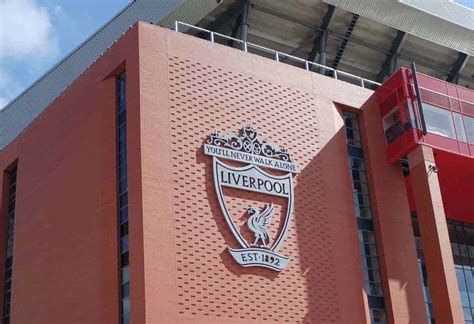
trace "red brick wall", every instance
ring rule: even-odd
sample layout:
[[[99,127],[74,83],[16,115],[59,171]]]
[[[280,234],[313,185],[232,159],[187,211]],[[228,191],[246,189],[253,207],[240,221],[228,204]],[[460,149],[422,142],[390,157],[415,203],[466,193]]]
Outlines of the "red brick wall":
[[[411,220],[410,212],[403,174],[400,164],[387,164],[384,136],[382,127],[379,107],[375,96],[372,96],[362,107],[361,125],[365,155],[365,160],[369,173],[369,181],[373,214],[381,265],[384,275],[384,292],[388,306],[388,314],[392,323],[419,323],[426,322],[422,287],[417,259],[415,242]]]
[[[69,88],[12,143],[0,152],[0,170],[3,170],[18,158],[17,199],[15,219],[13,278],[11,314],[12,323],[118,323],[118,288],[116,186],[115,79],[112,72],[129,58],[129,67],[133,70],[133,58],[137,56],[137,29],[134,29],[113,47],[104,58],[100,60]],[[4,251],[5,229],[2,225],[0,241],[1,272],[4,268]],[[2,221],[3,225],[5,216],[2,212]]]
[[[142,184],[146,298],[146,318],[149,323],[178,321],[204,323],[280,321],[297,322],[334,323],[367,322],[367,314],[364,304],[363,279],[342,123],[333,101],[360,105],[369,95],[370,91],[255,56],[146,24],[140,24],[140,137],[141,143],[140,172]],[[280,252],[291,257],[290,265],[280,273],[265,269],[239,267],[226,251],[227,247],[238,247],[225,222],[214,191],[211,158],[203,154],[202,147],[208,134],[215,129],[225,132],[234,132],[250,122],[269,140],[289,148],[301,170],[295,181],[295,211],[292,226]],[[227,202],[242,214],[249,202],[262,199],[256,194],[243,194]]]
[[[12,318],[17,323],[83,323],[112,323],[118,321],[115,101],[114,71],[125,62],[127,79],[130,245],[132,317],[134,323],[154,323],[185,322],[206,323],[279,321],[329,323],[364,323],[368,318],[342,120],[334,102],[359,108],[371,91],[323,76],[144,23],[140,23],[115,45],[22,134],[0,154],[0,165],[4,169],[18,157],[18,204],[15,237]],[[265,138],[288,148],[301,169],[295,180],[295,207],[293,223],[280,252],[291,257],[289,266],[279,274],[270,270],[241,268],[228,256],[227,247],[237,247],[219,209],[212,182],[211,158],[202,154],[202,146],[208,134],[215,129],[225,132],[236,131],[249,122],[254,124]],[[245,207],[241,197],[231,202],[237,210]],[[246,195],[247,202],[259,199],[258,195]]]

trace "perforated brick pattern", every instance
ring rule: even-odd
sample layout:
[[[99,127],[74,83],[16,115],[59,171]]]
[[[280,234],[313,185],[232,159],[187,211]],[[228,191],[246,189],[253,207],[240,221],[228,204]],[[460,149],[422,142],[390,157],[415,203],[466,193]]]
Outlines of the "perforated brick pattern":
[[[333,249],[329,235],[329,215],[323,206],[326,199],[321,178],[324,169],[315,157],[320,148],[314,100],[309,94],[222,69],[170,56],[169,63],[173,177],[173,200],[176,231],[178,313],[185,315],[195,315],[248,320],[276,322],[301,322],[338,323],[338,308],[336,292],[333,284],[336,279],[334,275]],[[235,132],[247,124],[253,124],[264,137],[281,146],[288,147],[295,162],[299,164],[302,172],[295,180],[295,209],[293,221],[287,237],[279,253],[292,257],[288,266],[281,274],[265,268],[242,268],[230,257],[226,247],[239,248],[224,219],[215,194],[212,171],[212,157],[203,154],[203,145],[208,135],[214,130],[224,132]],[[262,207],[269,196],[248,193],[234,189],[226,189],[228,208],[236,213],[235,221],[245,231],[243,216],[250,202]],[[278,206],[278,213],[285,212],[284,198],[272,199]],[[304,173],[304,180],[297,180]]]

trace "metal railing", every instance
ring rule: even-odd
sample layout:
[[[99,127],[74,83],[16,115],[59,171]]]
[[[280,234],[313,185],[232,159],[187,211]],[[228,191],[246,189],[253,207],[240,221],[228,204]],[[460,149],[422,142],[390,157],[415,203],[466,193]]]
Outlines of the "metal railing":
[[[288,54],[281,52],[259,45],[244,41],[240,39],[229,36],[212,31],[189,24],[179,21],[175,21],[174,29],[176,32],[180,32],[180,26],[186,27],[186,31],[192,29],[209,35],[209,39],[212,43],[216,42],[216,38],[220,38],[240,44],[240,48],[245,52],[249,52],[249,48],[266,53],[273,57],[276,62],[287,62],[300,63],[302,68],[308,71],[312,71],[321,74],[332,77],[339,80],[347,79],[353,82],[350,82],[364,88],[368,87],[372,89],[380,86],[380,83],[357,76],[350,73],[335,69],[331,67],[310,61]]]

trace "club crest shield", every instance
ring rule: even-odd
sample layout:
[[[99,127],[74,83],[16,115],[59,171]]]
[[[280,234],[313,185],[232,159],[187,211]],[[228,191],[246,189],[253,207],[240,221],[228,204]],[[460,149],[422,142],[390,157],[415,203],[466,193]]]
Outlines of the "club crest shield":
[[[228,250],[237,263],[244,267],[263,267],[278,271],[282,270],[288,265],[289,257],[277,253],[283,243],[291,224],[294,203],[293,180],[293,174],[298,172],[298,166],[292,162],[290,155],[287,150],[265,140],[260,140],[257,130],[251,126],[245,126],[239,134],[233,133],[222,135],[218,132],[212,132],[204,146],[204,153],[213,157],[213,168],[214,186],[221,211],[230,230],[240,246],[236,248],[229,247]]]

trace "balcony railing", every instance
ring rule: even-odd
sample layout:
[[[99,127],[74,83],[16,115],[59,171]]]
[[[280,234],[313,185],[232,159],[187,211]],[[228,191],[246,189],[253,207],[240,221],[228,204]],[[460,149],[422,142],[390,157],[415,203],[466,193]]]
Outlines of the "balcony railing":
[[[297,66],[305,69],[306,70],[332,77],[336,79],[349,82],[365,88],[375,89],[381,85],[380,83],[357,76],[350,73],[335,69],[331,67],[310,61],[288,54],[281,52],[259,45],[212,31],[179,21],[175,21],[174,30],[179,33],[182,30],[188,31],[190,29],[198,31],[206,34],[210,37],[207,39],[214,43],[219,39],[224,40],[231,41],[240,45],[240,49],[245,52],[249,52],[250,48],[257,52],[259,51],[271,56],[275,61],[289,64],[291,63],[300,64],[295,66]]]

